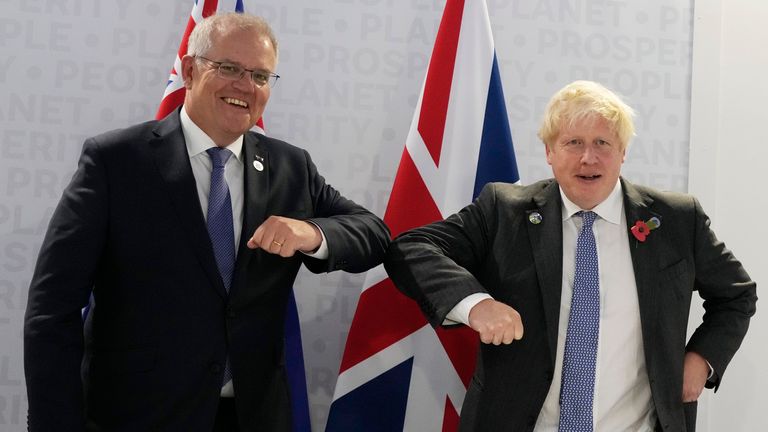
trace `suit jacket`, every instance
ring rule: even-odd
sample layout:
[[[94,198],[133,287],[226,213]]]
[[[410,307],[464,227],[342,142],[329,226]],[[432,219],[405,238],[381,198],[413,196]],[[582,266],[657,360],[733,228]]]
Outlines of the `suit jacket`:
[[[335,270],[361,272],[381,262],[390,238],[382,221],[329,186],[318,173],[307,152],[278,140],[249,132],[244,136],[244,220],[231,291],[226,294],[213,254],[177,111],[160,122],[149,122],[87,139],[77,169],[50,222],[30,287],[24,332],[24,355],[31,430],[72,431],[211,431],[217,408],[226,356],[230,356],[238,415],[242,430],[287,430],[290,426],[289,398],[284,368],[284,323],[287,299],[302,262],[314,273]],[[270,214],[314,221],[324,232],[330,252],[326,260],[313,259],[300,253],[289,259],[245,247],[246,241]],[[94,299],[84,329],[80,314],[92,291]],[[253,168],[254,160],[263,162],[263,172]]]
[[[400,290],[416,300],[433,326],[440,325],[452,307],[470,294],[485,292],[516,309],[522,317],[526,332],[522,340],[499,346],[481,344],[475,373],[468,389],[461,414],[461,431],[532,431],[550,386],[555,365],[562,278],[562,230],[561,201],[558,184],[553,180],[547,180],[523,187],[506,184],[487,185],[475,202],[445,220],[404,233],[390,247],[385,263],[387,271]],[[714,369],[718,385],[730,360],[741,343],[755,309],[755,286],[740,264],[710,230],[710,222],[695,199],[682,194],[660,192],[622,180],[623,196],[632,261],[637,284],[644,352],[652,395],[660,426],[665,430],[686,430],[682,397],[683,358],[687,349],[704,355]],[[704,300],[705,319],[686,344],[686,332],[692,291],[697,291]],[[658,216],[663,222],[644,242],[639,242],[629,233],[636,220],[645,220]],[[536,211],[543,217],[540,224],[530,223],[528,215]]]

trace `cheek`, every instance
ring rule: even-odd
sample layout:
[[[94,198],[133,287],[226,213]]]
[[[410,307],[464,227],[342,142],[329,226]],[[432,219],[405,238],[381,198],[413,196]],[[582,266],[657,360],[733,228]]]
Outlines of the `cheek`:
[[[256,95],[255,103],[252,107],[252,111],[256,112],[264,110],[269,98],[269,92],[261,92]]]
[[[616,172],[620,172],[621,170],[621,168],[625,160],[625,155],[621,155],[619,158],[612,162],[612,166],[613,165]]]
[[[266,104],[270,97],[271,93],[271,89],[267,86],[261,93],[260,91],[259,97],[260,101],[264,104]]]

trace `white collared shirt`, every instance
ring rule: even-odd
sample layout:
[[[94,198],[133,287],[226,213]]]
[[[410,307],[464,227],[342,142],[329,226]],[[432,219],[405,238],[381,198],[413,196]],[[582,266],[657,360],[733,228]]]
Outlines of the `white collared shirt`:
[[[203,216],[207,222],[208,197],[210,190],[210,180],[212,169],[212,163],[210,157],[205,151],[216,146],[215,142],[201,129],[193,122],[182,105],[180,114],[181,124],[202,210]],[[244,193],[244,174],[242,149],[244,136],[240,136],[233,142],[225,147],[234,154],[227,161],[225,165],[225,177],[230,193],[232,207],[234,234],[234,242],[235,252],[237,252],[242,229]]]

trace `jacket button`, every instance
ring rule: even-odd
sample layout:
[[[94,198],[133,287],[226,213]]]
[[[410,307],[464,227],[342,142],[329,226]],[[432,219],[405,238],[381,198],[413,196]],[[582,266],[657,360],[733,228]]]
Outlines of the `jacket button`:
[[[220,373],[222,369],[221,365],[217,363],[213,363],[210,365],[210,369],[211,373],[216,374]]]
[[[235,318],[236,316],[236,314],[233,308],[232,307],[228,307],[226,311],[226,316],[229,318]]]

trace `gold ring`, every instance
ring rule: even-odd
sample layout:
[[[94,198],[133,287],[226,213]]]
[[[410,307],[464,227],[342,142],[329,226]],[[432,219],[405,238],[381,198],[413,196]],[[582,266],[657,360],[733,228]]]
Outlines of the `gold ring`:
[[[274,241],[273,239],[272,243],[278,245],[280,247],[282,247],[283,243],[281,243],[277,241]]]

